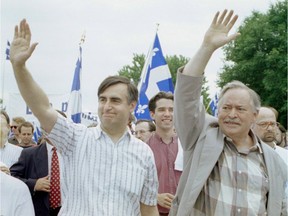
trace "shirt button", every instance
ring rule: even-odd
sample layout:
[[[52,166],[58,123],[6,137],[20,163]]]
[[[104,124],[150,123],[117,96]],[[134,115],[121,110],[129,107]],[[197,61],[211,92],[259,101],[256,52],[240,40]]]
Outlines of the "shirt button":
[[[239,189],[238,191],[241,192],[243,190]]]
[[[239,170],[238,173],[241,174],[243,172]]]
[[[238,208],[237,211],[240,212],[241,212],[241,209]]]

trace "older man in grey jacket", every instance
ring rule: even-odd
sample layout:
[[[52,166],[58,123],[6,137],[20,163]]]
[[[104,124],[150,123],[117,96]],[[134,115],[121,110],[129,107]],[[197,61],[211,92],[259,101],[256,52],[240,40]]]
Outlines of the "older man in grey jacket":
[[[238,17],[231,11],[224,10],[221,14],[217,12],[210,27],[206,33],[200,49],[185,67],[180,69],[177,80],[175,95],[174,113],[177,132],[184,150],[184,168],[170,214],[179,216],[198,215],[273,215],[287,215],[287,196],[284,191],[287,186],[287,170],[280,167],[281,161],[277,154],[268,146],[262,143],[250,128],[255,121],[261,104],[259,97],[254,91],[238,81],[234,81],[226,85],[219,96],[218,111],[218,119],[208,115],[200,99],[201,89],[203,81],[203,72],[211,56],[216,49],[235,39],[240,33],[227,35],[234,25]]]

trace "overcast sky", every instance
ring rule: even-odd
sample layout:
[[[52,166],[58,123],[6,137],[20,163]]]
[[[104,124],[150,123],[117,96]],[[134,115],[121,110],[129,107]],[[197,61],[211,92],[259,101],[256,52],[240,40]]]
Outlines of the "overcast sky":
[[[164,55],[182,55],[186,57],[191,57],[200,45],[204,34],[216,12],[225,9],[233,9],[240,16],[236,26],[232,31],[235,32],[246,16],[250,16],[253,10],[266,12],[271,4],[277,0],[153,0],[51,0],[47,1],[35,0],[1,0],[1,80],[0,97],[6,99],[8,94],[18,92],[12,72],[10,62],[5,61],[5,52],[7,39],[11,41],[13,37],[14,26],[23,18],[27,19],[32,31],[32,42],[39,43],[27,65],[35,79],[48,94],[62,94],[70,92],[76,62],[79,52],[78,46],[82,33],[86,32],[86,39],[83,45],[82,95],[83,101],[83,111],[97,111],[97,87],[106,76],[116,74],[124,65],[131,64],[133,53],[146,54],[155,37],[156,23],[160,24],[158,34]],[[222,66],[222,51],[218,50],[212,58],[206,70],[206,75],[208,79],[211,92],[215,92],[216,86],[215,81]]]

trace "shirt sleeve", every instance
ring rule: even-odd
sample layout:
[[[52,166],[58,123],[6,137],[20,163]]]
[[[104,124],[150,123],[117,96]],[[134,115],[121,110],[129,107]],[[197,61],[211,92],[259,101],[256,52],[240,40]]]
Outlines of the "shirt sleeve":
[[[71,121],[70,121],[59,114],[56,122],[52,130],[48,136],[49,140],[52,141],[53,145],[64,155],[68,155],[73,153],[75,150],[77,145],[83,137],[85,132],[87,128],[83,125],[79,124],[76,124]]]
[[[143,188],[142,190],[140,202],[146,205],[153,206],[157,205],[157,201],[158,187],[159,186],[158,181],[157,172],[154,158],[152,150],[150,148],[149,154],[147,160],[147,166],[146,171],[147,175],[145,177]]]

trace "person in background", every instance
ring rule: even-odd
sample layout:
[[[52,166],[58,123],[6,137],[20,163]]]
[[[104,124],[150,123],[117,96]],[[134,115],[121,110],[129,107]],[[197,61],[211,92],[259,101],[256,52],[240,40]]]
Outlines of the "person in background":
[[[0,195],[0,215],[7,216],[33,216],[35,215],[31,198],[29,191],[26,185],[21,181],[11,176],[4,173],[4,172],[0,171],[0,180],[1,178],[0,185],[1,190]],[[4,165],[0,163],[0,167]]]
[[[10,134],[11,132],[11,136],[8,140],[9,143],[17,145],[21,142],[21,137],[20,139],[18,127],[23,123],[25,122],[25,119],[22,117],[18,116],[13,118],[12,117],[12,121],[10,127],[11,129]]]
[[[158,201],[158,209],[160,216],[168,215],[178,184],[182,171],[175,168],[175,164],[177,156],[179,151],[180,145],[178,145],[178,138],[174,131],[173,116],[174,98],[172,93],[159,92],[149,100],[149,109],[151,117],[154,121],[156,126],[156,130],[152,134],[148,140],[146,141],[152,150],[154,154],[157,170],[159,185],[157,203]]]
[[[145,142],[149,139],[152,134],[156,129],[156,127],[152,120],[140,119],[136,121],[135,126],[135,135],[136,137],[144,142]]]
[[[241,34],[237,33],[228,35],[238,18],[233,11],[225,10],[221,13],[217,11],[210,26],[207,30],[199,49],[184,67],[180,68],[177,74],[174,105],[175,127],[183,148],[184,156],[184,168],[170,212],[170,216],[207,215],[271,215],[276,216],[287,215],[287,195],[284,188],[288,186],[287,181],[288,172],[281,159],[273,149],[259,139],[251,129],[256,120],[257,115],[261,106],[260,99],[257,93],[239,81],[233,81],[226,84],[219,95],[218,108],[218,119],[206,113],[205,107],[201,101],[201,91],[203,83],[205,69],[211,57],[216,50],[237,38]]]
[[[31,37],[31,32],[28,24],[24,18],[15,28],[14,37],[10,49],[10,58],[19,90],[26,103],[38,119],[49,140],[53,143],[63,158],[63,165],[66,175],[68,191],[58,215],[133,215],[152,216],[157,215],[157,191],[158,187],[157,174],[153,153],[148,145],[131,135],[127,126],[130,114],[134,111],[138,98],[138,90],[128,79],[120,76],[107,77],[100,85],[98,89],[98,112],[100,123],[96,128],[92,129],[80,124],[76,124],[68,120],[59,114],[51,107],[47,95],[33,79],[25,64],[35,49],[37,42],[30,45]]]
[[[277,152],[277,153],[283,160],[287,167],[288,169],[288,150],[285,149],[277,145],[276,144],[276,134],[278,127],[278,122],[276,122],[276,118],[275,113],[271,107],[261,107],[258,114],[256,119],[256,123],[253,125],[253,129],[257,136],[264,142]]]
[[[2,110],[1,111],[1,119],[0,124],[1,122],[0,145],[0,160],[4,165],[0,166],[1,170],[7,172],[5,173],[10,173],[9,168],[16,162],[17,162],[20,155],[22,151],[22,148],[13,144],[9,143],[8,142],[8,136],[10,128],[10,119],[6,111]]]
[[[279,124],[278,123],[276,130],[276,145],[277,145],[283,148],[287,148],[287,136],[286,138],[287,134],[287,131],[283,125]]]
[[[54,145],[52,143],[44,134],[39,141],[39,145],[32,148],[23,149],[18,161],[10,168],[11,175],[23,181],[28,187],[31,195],[36,216],[57,216],[61,208],[61,204],[63,203],[64,191],[65,186],[63,181],[64,179],[63,166],[63,160],[61,155],[58,151],[53,149]],[[57,155],[59,165],[58,167],[60,176],[56,176],[60,178],[60,189],[59,187],[60,195],[59,201],[55,207],[53,202],[51,202],[52,197],[50,194],[52,186],[57,184],[57,179],[54,183],[51,175],[53,167],[53,154]],[[67,118],[66,114],[59,110],[55,110],[59,113],[65,118]]]
[[[34,127],[32,123],[27,121],[18,126],[19,136],[21,140],[21,142],[17,145],[23,148],[25,148],[32,147],[37,145],[33,140]]]

